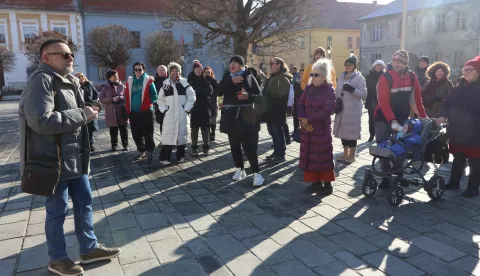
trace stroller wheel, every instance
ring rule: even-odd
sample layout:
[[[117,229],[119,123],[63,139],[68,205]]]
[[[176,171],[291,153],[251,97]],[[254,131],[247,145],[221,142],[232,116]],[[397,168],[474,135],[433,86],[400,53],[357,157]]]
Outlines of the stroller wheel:
[[[363,194],[367,197],[371,197],[372,196],[376,193],[378,185],[377,186],[377,181],[373,178],[367,178],[369,179],[365,179],[362,185],[362,190]]]
[[[403,200],[404,194],[402,187],[395,185],[390,190],[390,192],[388,196],[387,195],[387,200],[391,205],[396,206],[400,205]]]
[[[434,175],[427,183],[425,190],[426,190],[429,197],[433,200],[437,200],[441,198],[443,196],[445,188],[445,183],[444,178],[438,175]]]

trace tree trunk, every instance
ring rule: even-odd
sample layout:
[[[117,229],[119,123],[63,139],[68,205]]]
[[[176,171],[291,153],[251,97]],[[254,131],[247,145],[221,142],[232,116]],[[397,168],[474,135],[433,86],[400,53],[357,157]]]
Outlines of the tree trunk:
[[[246,35],[244,36],[238,36],[234,37],[234,54],[237,55],[243,56],[246,62],[247,60],[247,56],[249,43],[248,42],[246,39]]]

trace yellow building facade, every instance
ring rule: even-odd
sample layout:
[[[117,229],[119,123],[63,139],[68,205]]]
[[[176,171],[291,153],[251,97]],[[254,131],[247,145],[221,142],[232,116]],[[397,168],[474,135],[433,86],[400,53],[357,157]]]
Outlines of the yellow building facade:
[[[83,48],[84,43],[83,38],[82,18],[79,12],[55,11],[47,11],[24,9],[15,9],[0,9],[0,47],[5,47],[15,53],[15,69],[11,72],[4,72],[0,78],[0,83],[10,89],[21,89],[26,82],[28,75],[33,69],[26,58],[24,46],[25,42],[42,32],[49,31],[55,31],[70,37],[79,49],[76,53],[75,70],[78,71],[85,70],[85,52]]]

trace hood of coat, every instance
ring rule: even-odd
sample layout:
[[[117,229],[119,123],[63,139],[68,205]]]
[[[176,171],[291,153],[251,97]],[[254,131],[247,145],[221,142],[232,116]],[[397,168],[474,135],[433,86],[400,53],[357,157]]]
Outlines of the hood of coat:
[[[286,71],[287,70],[282,68],[281,71],[275,74],[272,74],[271,77],[272,78],[279,76],[281,76],[285,77],[291,82],[292,82],[293,76],[293,75]]]

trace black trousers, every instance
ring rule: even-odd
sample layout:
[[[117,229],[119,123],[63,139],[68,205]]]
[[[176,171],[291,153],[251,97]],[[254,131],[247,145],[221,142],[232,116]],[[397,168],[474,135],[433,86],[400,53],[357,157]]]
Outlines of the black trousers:
[[[212,122],[210,128],[210,135],[211,137],[215,137],[215,133],[217,125],[217,115],[213,115],[215,116],[212,116]]]
[[[451,174],[450,179],[450,183],[455,186],[459,185],[465,169],[467,160],[468,160],[470,171],[467,188],[469,190],[478,190],[480,182],[480,159],[476,159],[468,158],[462,153],[456,153],[453,160]]]
[[[137,147],[137,151],[142,153],[146,151],[151,152],[155,149],[154,135],[154,124],[155,120],[153,111],[147,111],[143,112],[132,112],[130,115],[130,120],[132,136],[134,140]]]
[[[288,123],[285,123],[282,127],[284,133],[285,139],[287,145],[291,143],[291,138],[290,136]]]
[[[111,127],[109,128],[110,132],[111,143],[112,147],[116,147],[118,144],[118,132],[120,132],[121,142],[121,143],[124,148],[128,146],[128,131],[127,126],[119,126],[115,127]]]
[[[199,132],[201,129],[201,133],[203,142],[203,148],[209,148],[209,127],[204,127],[200,128],[191,128],[191,137],[192,141],[191,145],[192,149],[194,149],[198,148],[198,144]]]
[[[237,168],[244,169],[244,164],[242,150],[242,146],[249,161],[251,168],[254,173],[259,173],[259,166],[257,150],[258,148],[258,133],[253,128],[251,131],[241,132],[237,132],[229,133],[228,136],[231,149],[231,153],[234,160],[235,166]]]
[[[371,137],[374,137],[375,135],[375,129],[374,112],[374,108],[370,108],[369,110],[368,108],[369,122],[369,133]]]
[[[349,140],[341,139],[343,147],[354,148],[358,147],[357,146],[357,140]]]
[[[159,159],[161,161],[171,161],[171,157],[173,149],[174,146],[170,145],[163,145],[160,152]],[[181,159],[185,157],[185,149],[186,145],[180,145],[176,146],[176,160],[178,161]]]

